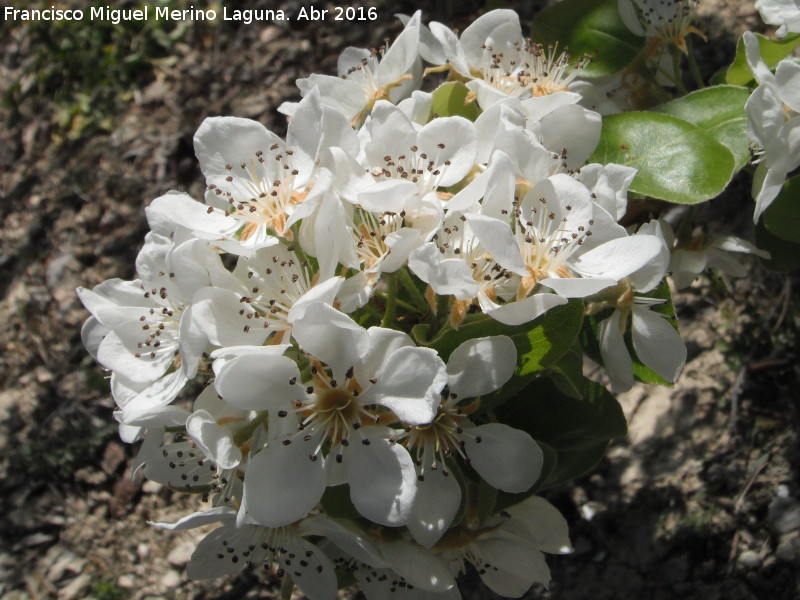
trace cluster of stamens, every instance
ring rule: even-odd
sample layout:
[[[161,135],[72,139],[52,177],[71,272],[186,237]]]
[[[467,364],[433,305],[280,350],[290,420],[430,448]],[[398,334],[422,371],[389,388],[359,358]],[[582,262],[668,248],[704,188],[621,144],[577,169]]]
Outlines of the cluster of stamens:
[[[290,238],[290,232],[285,231],[286,220],[292,204],[302,202],[306,191],[295,189],[295,180],[299,173],[298,169],[293,169],[289,163],[294,151],[285,149],[275,142],[269,149],[273,159],[279,166],[271,177],[270,171],[264,151],[258,149],[248,161],[241,162],[237,168],[230,164],[224,166],[230,173],[225,180],[232,185],[235,181],[241,186],[239,191],[231,191],[214,184],[208,185],[208,190],[225,199],[229,204],[226,215],[232,216],[244,222],[244,226],[239,233],[239,239],[243,241],[251,237],[259,226],[264,226],[278,236]]]
[[[335,459],[340,464],[343,460],[343,452],[349,445],[354,434],[358,433],[363,425],[374,425],[380,423],[384,415],[376,405],[363,405],[358,398],[363,388],[354,377],[352,367],[345,373],[344,380],[340,381],[331,376],[319,361],[312,359],[310,368],[312,383],[305,388],[306,400],[295,400],[292,412],[299,414],[301,420],[296,434],[282,441],[287,446],[300,436],[306,443],[318,437],[317,447],[309,454],[309,460],[316,461],[322,449],[336,450]],[[284,418],[290,413],[286,410],[282,410],[277,413],[279,417]],[[369,446],[370,440],[362,435],[360,443]],[[369,380],[373,384],[378,380]]]
[[[509,54],[495,50],[485,44],[481,46],[485,53],[487,63],[479,74],[481,78],[492,86],[510,96],[532,96],[537,97],[568,90],[569,85],[589,63],[590,57],[585,55],[579,58],[575,64],[570,64],[572,57],[566,51],[559,53],[557,46],[551,45],[546,48],[541,44],[533,43],[529,38],[523,43],[519,41],[515,42],[513,50]]]
[[[249,288],[249,295],[241,297],[240,302],[248,306],[240,309],[239,314],[258,323],[264,328],[270,328],[280,332],[289,330],[288,314],[292,307],[313,285],[315,278],[311,273],[311,268],[307,260],[299,260],[294,254],[295,246],[287,246],[286,251],[273,254],[267,259],[257,258],[248,260],[247,276]],[[251,328],[245,325],[247,331]]]

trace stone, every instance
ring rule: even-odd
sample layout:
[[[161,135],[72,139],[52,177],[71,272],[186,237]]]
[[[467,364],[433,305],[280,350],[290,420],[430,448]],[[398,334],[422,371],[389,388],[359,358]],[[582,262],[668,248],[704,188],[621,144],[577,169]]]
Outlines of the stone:
[[[86,594],[92,582],[92,576],[88,573],[84,573],[72,579],[69,583],[59,590],[58,596],[59,600],[78,600],[86,597]]]
[[[188,564],[195,549],[195,544],[190,541],[186,540],[177,545],[176,547],[171,550],[167,557],[169,564],[178,568],[182,568]]]
[[[758,568],[761,564],[761,559],[757,553],[751,550],[749,550],[742,553],[739,557],[737,562],[741,566],[750,569],[754,569]]]

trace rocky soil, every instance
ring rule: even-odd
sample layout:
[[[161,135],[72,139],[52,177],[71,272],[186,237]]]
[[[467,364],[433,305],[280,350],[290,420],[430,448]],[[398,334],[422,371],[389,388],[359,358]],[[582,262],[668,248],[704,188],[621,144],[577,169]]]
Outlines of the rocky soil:
[[[149,528],[146,521],[171,520],[194,509],[192,500],[129,475],[134,450],[118,441],[106,378],[80,345],[80,325],[87,316],[73,290],[113,277],[133,278],[135,257],[146,231],[143,209],[152,199],[174,188],[200,196],[204,183],[193,154],[192,136],[204,117],[225,114],[257,119],[280,134],[286,127],[277,105],[296,96],[294,80],[313,72],[334,73],[337,54],[348,45],[372,47],[400,29],[392,14],[413,11],[415,5],[375,0],[380,16],[374,27],[323,22],[235,26],[199,24],[181,30],[114,32],[51,30],[26,24],[3,22],[1,46],[0,227],[0,597],[12,599],[274,598],[276,582],[260,582],[246,573],[226,581],[189,582],[183,571],[200,533],[169,533]],[[639,386],[621,398],[631,427],[628,438],[613,442],[606,457],[591,474],[547,493],[570,521],[575,554],[552,558],[553,581],[550,590],[535,588],[528,597],[569,600],[701,598],[705,600],[787,599],[800,597],[800,466],[798,374],[799,278],[768,273],[754,263],[752,277],[734,282],[706,277],[675,299],[690,352],[687,367],[675,388]],[[701,14],[709,41],[698,48],[708,74],[730,57],[736,34],[759,23],[750,3],[701,0]],[[747,235],[748,191],[737,187],[700,211],[740,234]],[[483,3],[437,2],[427,16],[463,28],[483,7]],[[494,598],[471,573],[462,581],[466,598]],[[545,3],[525,2],[524,20]],[[254,1],[251,8],[277,8],[280,4]]]

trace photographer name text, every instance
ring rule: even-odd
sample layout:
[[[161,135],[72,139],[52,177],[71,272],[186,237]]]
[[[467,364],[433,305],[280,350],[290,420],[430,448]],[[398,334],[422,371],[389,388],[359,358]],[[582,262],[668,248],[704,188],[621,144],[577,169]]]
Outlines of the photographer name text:
[[[182,9],[174,9],[145,5],[136,9],[121,9],[104,6],[81,9],[62,9],[55,6],[45,9],[20,9],[7,6],[3,9],[5,21],[91,21],[108,22],[117,25],[123,22],[156,20],[163,21],[228,21],[249,24],[255,22],[288,21],[374,21],[378,19],[377,8],[362,6],[338,6],[322,9],[312,5],[300,7],[295,15],[284,10],[262,9],[231,9],[224,5],[221,10],[192,8]]]

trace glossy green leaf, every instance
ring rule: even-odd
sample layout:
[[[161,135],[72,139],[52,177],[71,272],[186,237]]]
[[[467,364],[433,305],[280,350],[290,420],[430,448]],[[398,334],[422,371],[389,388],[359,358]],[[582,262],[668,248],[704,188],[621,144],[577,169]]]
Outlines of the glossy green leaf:
[[[460,344],[468,340],[487,336],[502,335],[508,336],[513,340],[517,350],[517,367],[511,380],[499,390],[483,397],[481,411],[492,409],[521,390],[531,380],[545,369],[554,364],[568,351],[576,339],[583,321],[583,303],[579,300],[572,300],[568,304],[552,308],[543,315],[528,324],[519,326],[510,326],[502,324],[489,317],[481,315],[476,319],[462,324],[458,330],[448,330],[443,334],[426,344],[435,349],[445,362]]]
[[[451,81],[440,85],[433,93],[432,105],[431,112],[441,117],[456,116],[460,116],[473,121],[477,118],[480,112],[476,102],[466,100],[470,90],[463,83],[455,81]]]
[[[558,48],[568,47],[570,53],[574,58],[585,54],[590,56],[592,61],[581,75],[589,77],[596,77],[617,73],[630,64],[644,47],[645,39],[634,35],[625,25],[619,15],[617,8],[617,0],[563,0],[541,12],[534,20],[532,30],[533,40],[546,46],[558,44]]]
[[[786,181],[781,192],[763,214],[763,223],[768,231],[779,238],[792,243],[800,243],[800,174]]]
[[[755,34],[758,39],[761,57],[770,68],[774,68],[780,61],[790,55],[793,50],[800,44],[800,34],[796,33],[779,40],[772,40],[760,34]],[[737,43],[735,59],[728,69],[726,75],[726,82],[735,85],[746,85],[753,81],[754,77],[747,63],[743,38],[740,38]]]
[[[693,92],[682,98],[663,104],[652,109],[655,112],[672,115],[697,126],[727,148],[735,157],[735,171],[740,170],[750,159],[747,117],[744,108],[746,102],[750,95],[750,91],[744,87],[728,85],[721,85],[707,88]]]
[[[735,161],[733,153],[698,126],[670,115],[647,112],[631,112],[604,117],[601,140],[589,162],[614,163],[635,167],[638,171],[630,189],[634,192],[675,203],[694,204],[716,197],[724,190],[734,174]]]

